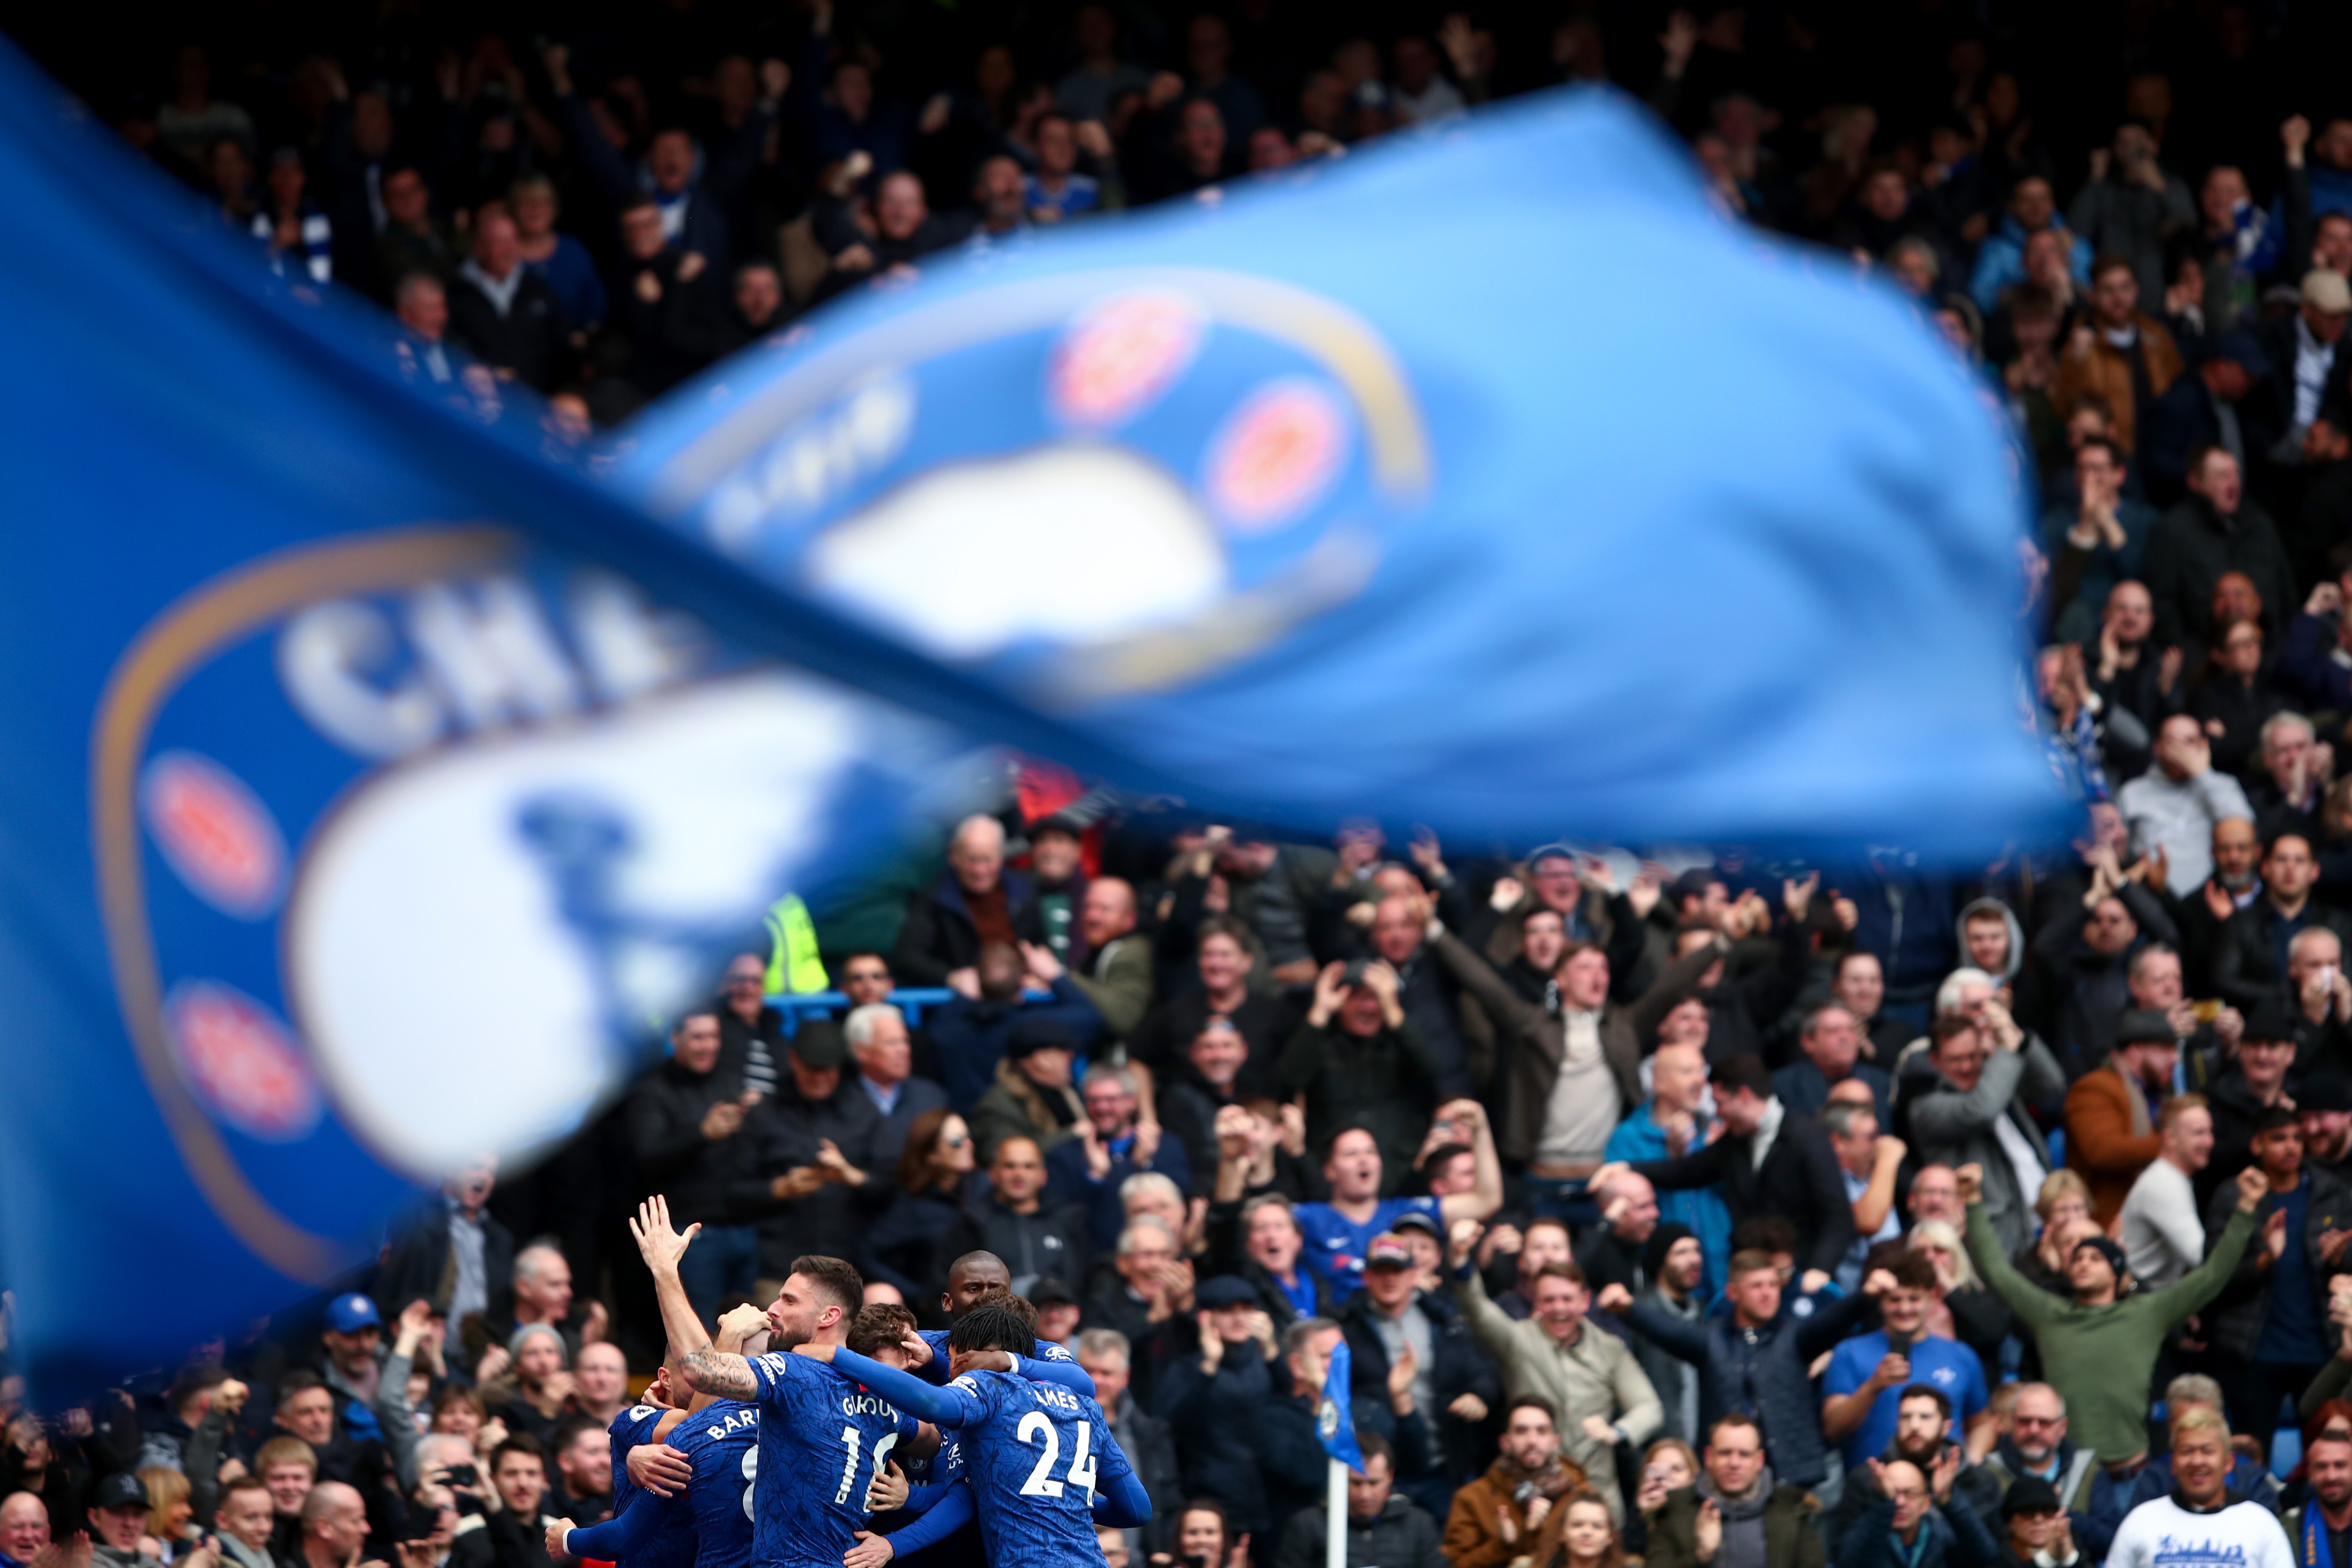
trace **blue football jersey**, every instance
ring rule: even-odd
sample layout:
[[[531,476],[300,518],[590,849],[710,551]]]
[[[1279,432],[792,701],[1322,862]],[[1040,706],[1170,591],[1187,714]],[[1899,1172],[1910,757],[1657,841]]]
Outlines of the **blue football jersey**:
[[[1091,1510],[1097,1485],[1130,1472],[1129,1460],[1112,1437],[1097,1402],[1061,1386],[1000,1373],[971,1371],[951,1384],[982,1401],[986,1410],[980,1419],[965,1422],[955,1433],[966,1481],[972,1488],[989,1563],[1031,1568],[1099,1568],[1103,1561]]]
[[[757,1568],[839,1568],[859,1529],[866,1528],[869,1517],[864,1502],[877,1468],[901,1439],[915,1436],[921,1424],[821,1361],[787,1352],[770,1352],[749,1362],[760,1384],[757,1468],[769,1483],[761,1490],[754,1523],[752,1560]]]
[[[624,1409],[608,1426],[612,1482],[612,1511],[616,1518],[638,1490],[627,1473],[625,1459],[630,1450],[651,1441],[654,1429],[668,1410],[659,1405],[639,1405]]]
[[[617,1520],[634,1500],[649,1506],[661,1502],[659,1498],[643,1494],[627,1475],[625,1458],[631,1448],[652,1442],[656,1426],[671,1411],[660,1405],[640,1405],[625,1409],[609,1426],[613,1478],[612,1515]],[[667,1509],[651,1543],[631,1554],[630,1568],[690,1568],[696,1560],[697,1546],[692,1514],[686,1507]]]
[[[668,1437],[669,1445],[688,1457],[694,1471],[688,1493],[693,1520],[697,1568],[746,1568],[751,1558],[756,1508],[755,1490],[759,1471],[760,1409],[752,1404],[721,1400],[690,1415]]]

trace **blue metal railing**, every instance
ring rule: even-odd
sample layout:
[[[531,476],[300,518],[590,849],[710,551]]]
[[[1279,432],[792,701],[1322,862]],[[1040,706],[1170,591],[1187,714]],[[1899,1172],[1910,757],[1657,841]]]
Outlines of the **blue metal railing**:
[[[845,1014],[853,1004],[839,991],[829,990],[816,993],[771,994],[765,998],[767,1005],[777,1008],[782,1016],[783,1031],[787,1037],[795,1036],[803,1016],[812,1015],[832,1018]],[[955,999],[956,993],[945,987],[895,989],[888,1000],[905,1015],[909,1030],[919,1026],[923,1012]]]

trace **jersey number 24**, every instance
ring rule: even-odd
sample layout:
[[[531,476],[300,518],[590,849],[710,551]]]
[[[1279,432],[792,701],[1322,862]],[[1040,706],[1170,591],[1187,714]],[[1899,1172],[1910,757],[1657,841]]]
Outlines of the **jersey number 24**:
[[[1090,1452],[1091,1426],[1082,1420],[1076,1426],[1074,1452],[1064,1480],[1052,1479],[1049,1473],[1060,1456],[1061,1439],[1053,1421],[1042,1412],[1033,1411],[1022,1417],[1016,1428],[1016,1438],[1025,1445],[1042,1441],[1044,1450],[1020,1490],[1023,1496],[1063,1497],[1066,1483],[1083,1489],[1090,1500],[1096,1489],[1097,1469],[1097,1461]]]

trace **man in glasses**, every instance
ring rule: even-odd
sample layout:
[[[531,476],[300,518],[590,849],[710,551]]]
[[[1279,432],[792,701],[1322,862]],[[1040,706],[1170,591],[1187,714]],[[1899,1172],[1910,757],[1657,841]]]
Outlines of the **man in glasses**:
[[[2026,1383],[2018,1386],[2008,1433],[2001,1437],[1981,1466],[2007,1489],[2030,1477],[2050,1483],[2066,1511],[2073,1542],[2093,1561],[2104,1555],[2113,1525],[2095,1519],[2090,1510],[2093,1488],[2099,1470],[2096,1454],[2077,1447],[2069,1439],[2065,1399],[2046,1383]]]

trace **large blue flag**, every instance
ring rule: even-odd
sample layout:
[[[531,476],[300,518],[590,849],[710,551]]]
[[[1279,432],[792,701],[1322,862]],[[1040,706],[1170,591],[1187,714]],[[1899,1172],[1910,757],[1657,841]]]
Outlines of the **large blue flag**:
[[[1365,810],[1483,832],[1816,845],[1898,842],[1948,858],[2049,828],[2056,797],[2019,723],[2020,537],[2009,455],[1984,395],[1906,305],[1832,258],[1801,256],[1719,218],[1682,153],[1621,99],[1567,91],[1319,169],[1229,187],[1227,200],[1057,232],[866,297],[822,320],[807,341],[724,365],[641,420],[620,479],[658,512],[777,582],[802,587],[1073,722],[1204,799],[1239,802],[1301,826]]]
[[[1328,1361],[1326,1376],[1318,1398],[1317,1417],[1318,1436],[1328,1457],[1345,1463],[1350,1470],[1361,1474],[1365,1466],[1352,1420],[1352,1355],[1344,1337],[1336,1342]]]
[[[778,892],[896,835],[958,772],[952,734],[809,671],[819,667],[954,707],[957,679],[744,576],[540,455],[539,413],[478,373],[435,381],[427,344],[391,341],[380,318],[271,277],[258,250],[74,117],[53,90],[0,46],[0,199],[33,240],[0,251],[0,311],[11,353],[0,418],[10,490],[0,614],[0,1244],[16,1303],[18,1361],[57,1391],[170,1359],[368,1258],[387,1209],[437,1173],[562,1135],[644,1056],[652,1020],[709,984],[713,960]],[[1020,723],[982,694],[961,717],[994,732]]]

